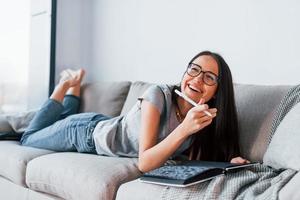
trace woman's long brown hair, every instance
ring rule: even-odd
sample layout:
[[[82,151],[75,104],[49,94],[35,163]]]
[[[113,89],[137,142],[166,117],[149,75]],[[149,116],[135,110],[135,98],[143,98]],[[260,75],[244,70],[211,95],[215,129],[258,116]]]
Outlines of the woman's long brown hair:
[[[234,157],[240,155],[239,141],[238,124],[237,114],[234,96],[232,77],[230,70],[226,62],[219,54],[208,51],[203,51],[195,56],[190,62],[192,62],[200,56],[207,55],[213,57],[216,61],[218,65],[219,72],[218,87],[214,98],[213,98],[207,102],[210,108],[218,108],[217,116],[213,120],[211,124],[193,135],[193,142],[189,149],[184,153],[188,155],[190,160],[198,160],[221,161],[230,161]],[[172,92],[173,103],[177,103],[176,99],[177,95],[174,91],[176,89],[180,90],[180,86],[175,86]]]

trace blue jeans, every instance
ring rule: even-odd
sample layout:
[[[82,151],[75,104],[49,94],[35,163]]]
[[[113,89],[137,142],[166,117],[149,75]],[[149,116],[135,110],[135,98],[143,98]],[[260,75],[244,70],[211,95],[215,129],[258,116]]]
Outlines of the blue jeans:
[[[109,119],[109,117],[95,113],[85,113],[75,114],[79,111],[80,98],[72,95],[66,95],[62,104],[61,103],[52,99],[48,99],[44,104],[41,109],[37,112],[24,133],[20,141],[22,145],[51,150],[56,151],[75,151],[87,153],[96,153],[93,137],[93,131],[98,122],[100,121]]]

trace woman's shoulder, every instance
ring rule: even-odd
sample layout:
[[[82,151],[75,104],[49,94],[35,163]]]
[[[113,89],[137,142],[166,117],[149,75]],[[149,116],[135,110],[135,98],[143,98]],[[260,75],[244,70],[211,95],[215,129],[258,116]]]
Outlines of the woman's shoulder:
[[[160,93],[164,95],[169,95],[171,94],[173,89],[174,89],[175,85],[167,84],[153,84],[146,90],[149,91],[150,91],[154,93]]]
[[[144,93],[140,98],[137,99],[142,100],[146,100],[159,108],[160,113],[164,110],[163,108],[167,107],[171,107],[169,106],[172,102],[172,92],[173,86],[166,84],[152,84]]]

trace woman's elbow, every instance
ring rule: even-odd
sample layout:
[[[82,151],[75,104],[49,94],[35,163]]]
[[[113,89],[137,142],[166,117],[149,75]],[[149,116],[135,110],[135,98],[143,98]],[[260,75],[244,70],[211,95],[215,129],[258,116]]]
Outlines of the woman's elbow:
[[[138,158],[138,169],[143,173],[149,172],[150,171],[156,168],[157,166],[156,167],[154,163],[156,162],[155,161],[151,159],[149,159],[149,158],[142,155]]]
[[[148,169],[146,162],[145,164],[145,161],[142,161],[144,160],[139,158],[138,163],[138,167],[139,171],[143,172],[141,173],[145,173],[151,170]]]

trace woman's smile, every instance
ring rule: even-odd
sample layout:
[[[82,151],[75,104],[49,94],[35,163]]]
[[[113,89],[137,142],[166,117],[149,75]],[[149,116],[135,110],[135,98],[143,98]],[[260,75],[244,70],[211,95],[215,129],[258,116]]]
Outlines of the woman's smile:
[[[187,83],[185,89],[184,88],[184,93],[197,103],[198,103],[200,99],[204,96],[204,92],[202,88],[202,87],[199,86],[199,83],[198,85],[191,83]]]
[[[198,87],[192,84],[188,83],[188,88],[193,92],[202,94],[202,90]]]

